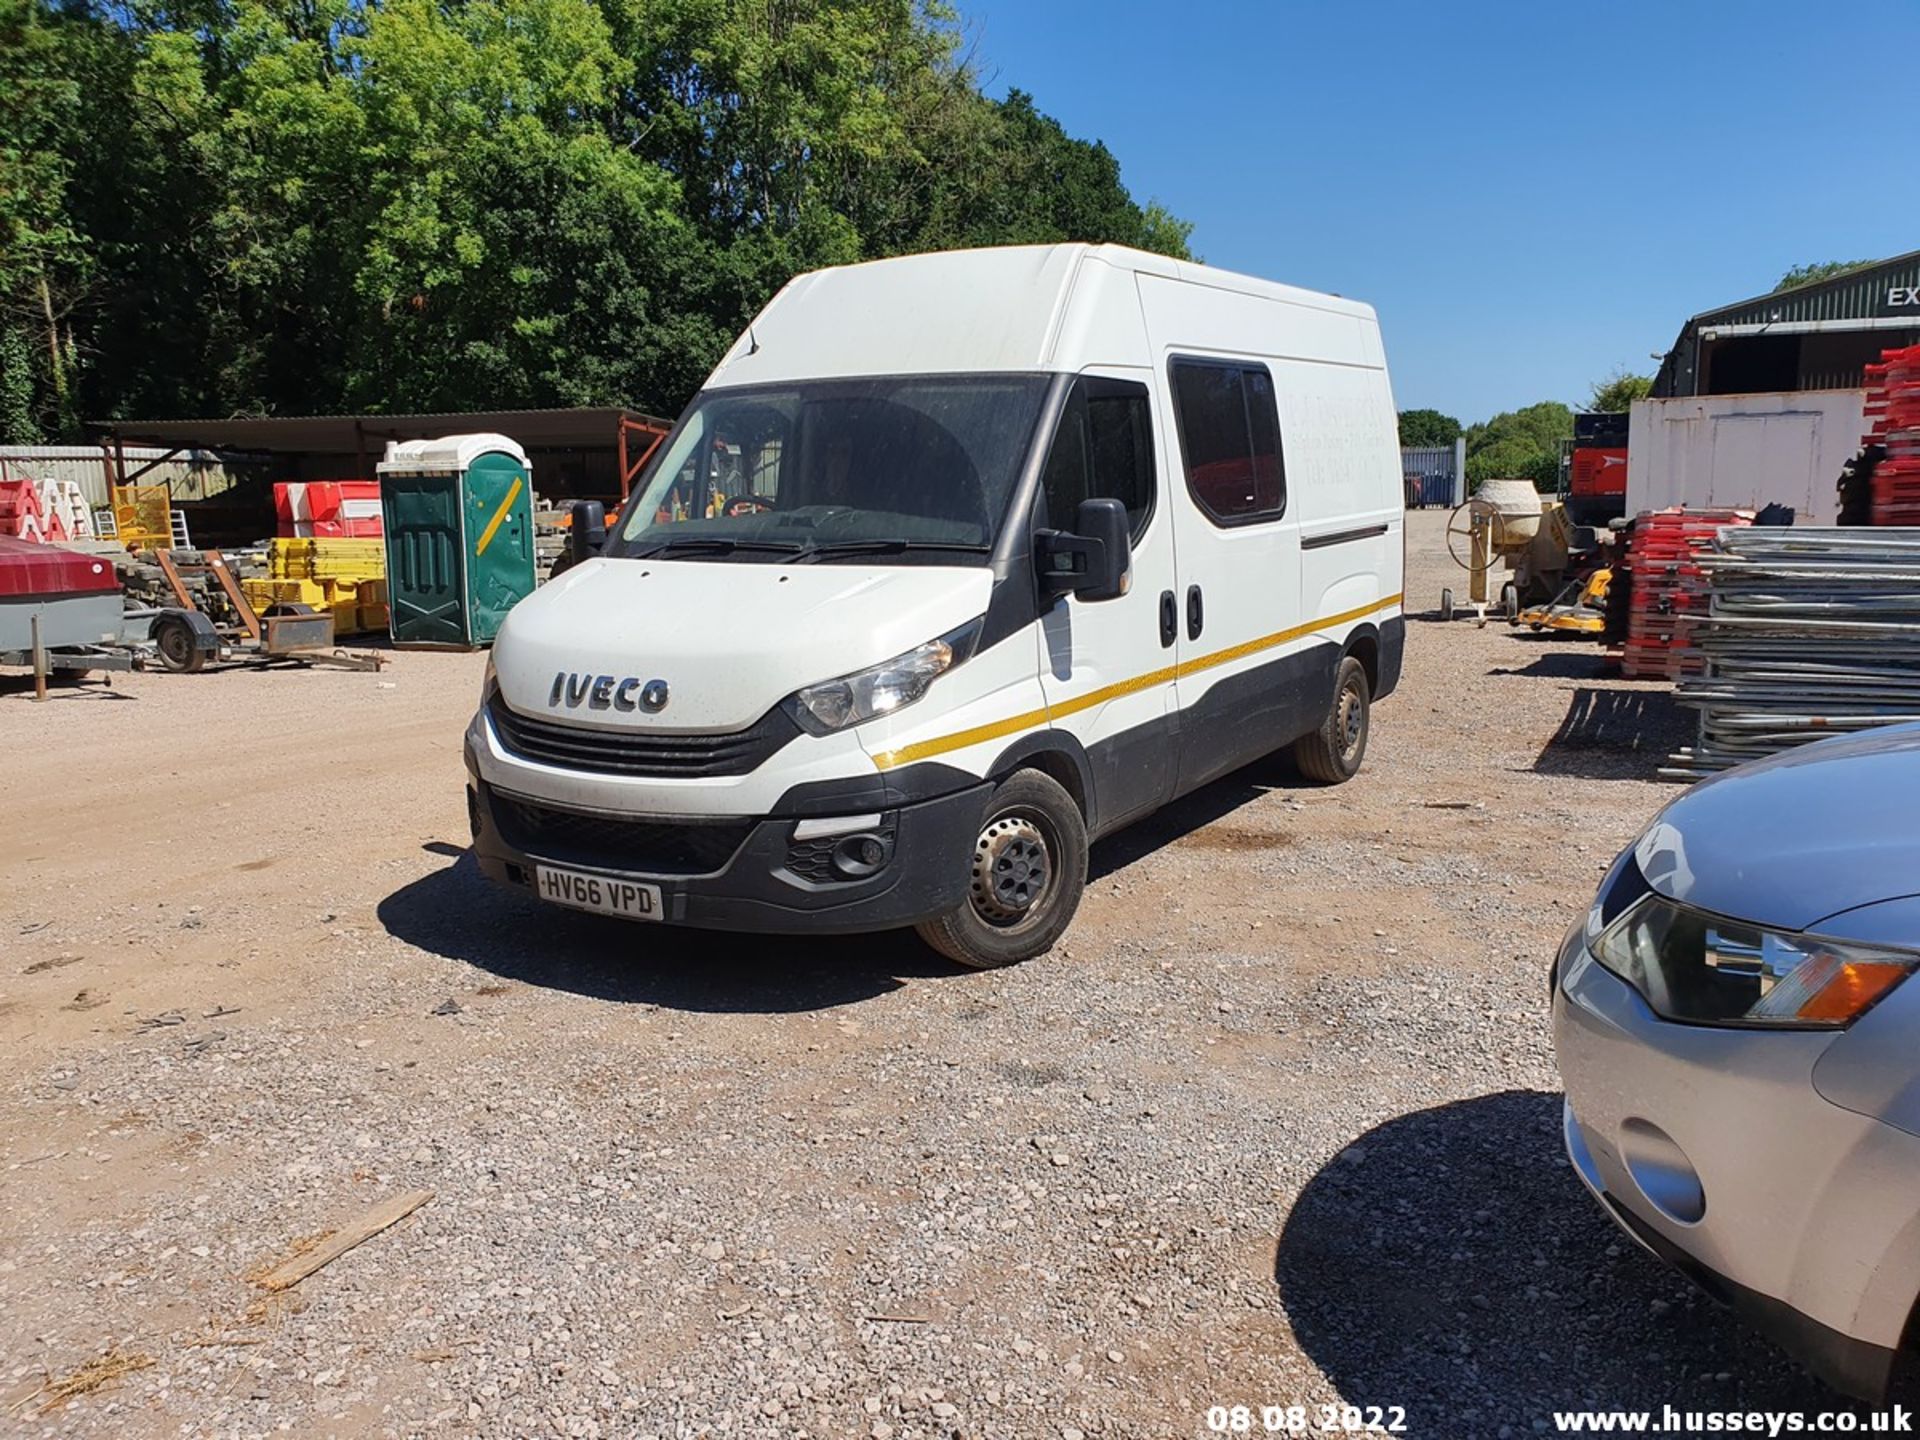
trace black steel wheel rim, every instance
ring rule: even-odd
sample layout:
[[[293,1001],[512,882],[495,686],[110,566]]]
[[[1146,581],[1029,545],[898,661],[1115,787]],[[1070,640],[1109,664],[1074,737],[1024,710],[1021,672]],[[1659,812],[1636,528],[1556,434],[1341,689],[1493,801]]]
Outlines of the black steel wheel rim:
[[[981,921],[1000,930],[1014,930],[1041,922],[1056,892],[1058,837],[1048,817],[1024,806],[995,814],[983,826],[973,854],[969,901]]]
[[[184,625],[165,625],[157,637],[157,644],[163,658],[170,666],[181,667],[190,659],[192,648],[192,637]]]
[[[1342,757],[1348,760],[1352,759],[1364,737],[1365,725],[1365,709],[1357,685],[1350,683],[1342,688],[1339,705],[1338,723],[1342,739]]]

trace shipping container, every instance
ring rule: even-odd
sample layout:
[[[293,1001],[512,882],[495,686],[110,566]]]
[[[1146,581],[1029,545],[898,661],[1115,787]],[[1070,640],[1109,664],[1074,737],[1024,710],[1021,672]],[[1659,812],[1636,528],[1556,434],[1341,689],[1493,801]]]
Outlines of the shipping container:
[[[1843,467],[1858,453],[1865,426],[1862,390],[1646,399],[1635,403],[1631,413],[1627,474],[1627,515],[1673,506],[1759,508],[1774,502],[1794,508],[1797,524],[1832,525],[1837,519],[1836,485]]]

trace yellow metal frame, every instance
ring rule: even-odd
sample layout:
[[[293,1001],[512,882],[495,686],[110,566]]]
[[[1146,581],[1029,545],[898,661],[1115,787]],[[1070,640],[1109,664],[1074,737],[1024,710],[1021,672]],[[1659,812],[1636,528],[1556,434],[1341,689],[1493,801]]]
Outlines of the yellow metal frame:
[[[167,486],[112,486],[110,493],[118,540],[131,548],[168,548],[173,544],[171,525],[171,495]]]

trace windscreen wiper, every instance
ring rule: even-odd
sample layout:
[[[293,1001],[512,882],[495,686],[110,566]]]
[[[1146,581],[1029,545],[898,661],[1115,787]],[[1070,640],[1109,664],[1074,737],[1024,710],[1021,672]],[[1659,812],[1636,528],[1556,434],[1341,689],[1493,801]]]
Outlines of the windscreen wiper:
[[[959,542],[944,542],[893,538],[832,541],[809,545],[798,551],[788,563],[799,564],[816,563],[823,559],[866,554],[903,553],[909,551],[937,551],[988,554],[991,546]]]
[[[718,536],[668,538],[647,548],[632,552],[631,558],[655,558],[673,552],[711,554],[725,554],[743,551],[767,552],[784,554],[797,553],[803,548],[799,542],[747,539]]]

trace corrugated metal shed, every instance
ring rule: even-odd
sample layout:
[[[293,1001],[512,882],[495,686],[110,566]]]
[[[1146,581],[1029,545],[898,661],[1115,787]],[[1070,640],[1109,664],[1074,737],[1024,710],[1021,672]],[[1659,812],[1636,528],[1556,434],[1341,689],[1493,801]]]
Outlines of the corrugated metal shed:
[[[1687,321],[1661,366],[1651,394],[1659,398],[1705,394],[1858,388],[1862,369],[1881,349],[1920,342],[1920,251],[1913,251],[1817,283],[1746,299],[1699,313]]]
[[[0,479],[19,479],[78,481],[90,507],[108,504],[109,462],[101,446],[47,446],[0,446]],[[124,450],[128,467],[152,466],[139,483],[168,486],[177,500],[197,500],[221,493],[237,480],[230,457],[205,449],[182,450],[176,454],[161,448],[130,446]]]
[[[264,470],[272,480],[371,479],[388,441],[440,438],[452,434],[494,432],[516,439],[530,453],[543,495],[620,495],[654,438],[671,428],[669,421],[622,407],[586,408],[372,415],[235,417],[182,420],[124,420],[91,422],[106,444],[205,447],[256,452],[268,460]]]

